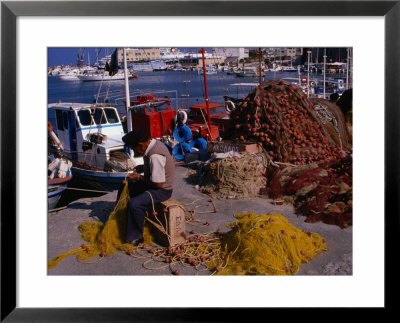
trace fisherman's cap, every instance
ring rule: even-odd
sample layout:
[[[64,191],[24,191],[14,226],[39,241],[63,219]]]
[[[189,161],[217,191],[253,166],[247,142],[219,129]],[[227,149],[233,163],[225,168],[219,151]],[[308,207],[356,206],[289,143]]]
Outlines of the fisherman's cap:
[[[136,129],[132,131],[123,136],[122,139],[125,144],[131,147],[136,147],[139,143],[144,142],[145,142],[150,139],[149,138],[145,130],[141,129]]]

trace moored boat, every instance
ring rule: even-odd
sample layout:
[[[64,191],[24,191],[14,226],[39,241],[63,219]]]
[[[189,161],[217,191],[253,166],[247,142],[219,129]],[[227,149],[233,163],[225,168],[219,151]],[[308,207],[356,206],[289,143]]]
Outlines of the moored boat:
[[[123,73],[118,73],[114,75],[110,76],[108,73],[104,73],[102,70],[101,72],[91,73],[84,73],[80,75],[77,76],[79,80],[84,81],[82,82],[99,81],[111,81],[124,80],[125,77]]]
[[[125,178],[128,171],[131,171],[138,164],[144,163],[141,157],[134,158],[126,152],[122,138],[124,133],[121,121],[115,107],[111,106],[97,106],[85,103],[54,103],[48,105],[48,110],[49,120],[54,127],[53,131],[56,135],[63,148],[62,153],[66,158],[72,162],[72,173],[76,179],[86,185],[98,190],[111,191],[117,189]],[[50,145],[48,150],[59,151],[56,146]]]
[[[48,163],[49,161],[48,170],[48,210],[54,209],[60,199],[62,194],[66,189],[69,182],[72,178],[72,174],[70,169],[73,164],[62,158],[54,158],[53,156],[49,156]]]
[[[241,70],[237,72],[236,71],[236,76],[239,77],[255,77],[259,76],[259,72],[258,72],[257,68],[253,67],[246,67]]]
[[[62,194],[66,189],[68,182],[72,179],[72,175],[70,175],[65,178],[62,178],[48,179],[48,210],[51,210],[55,208],[60,199]]]

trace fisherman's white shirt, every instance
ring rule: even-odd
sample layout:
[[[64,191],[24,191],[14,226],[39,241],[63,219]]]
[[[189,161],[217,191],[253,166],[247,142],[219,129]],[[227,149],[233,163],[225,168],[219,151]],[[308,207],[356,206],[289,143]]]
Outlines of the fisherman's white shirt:
[[[165,173],[166,157],[162,155],[158,154],[154,154],[149,157],[150,171],[150,181],[154,182],[155,183],[164,183],[166,179],[165,178]],[[156,142],[156,139],[151,139],[151,141],[149,145],[144,154],[146,156],[148,156],[148,154]]]

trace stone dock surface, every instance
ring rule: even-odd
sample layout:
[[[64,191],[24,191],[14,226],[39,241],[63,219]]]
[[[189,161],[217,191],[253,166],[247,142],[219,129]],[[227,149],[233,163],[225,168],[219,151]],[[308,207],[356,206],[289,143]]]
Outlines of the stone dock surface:
[[[225,200],[213,199],[218,213],[204,213],[194,215],[203,223],[209,221],[210,226],[203,226],[195,222],[186,223],[186,232],[193,230],[200,233],[205,233],[219,229],[223,232],[229,231],[227,225],[237,220],[233,214],[249,212],[258,214],[275,213],[284,215],[292,225],[300,229],[316,233],[325,238],[329,251],[322,253],[307,263],[303,264],[297,275],[352,275],[352,226],[342,229],[335,225],[331,225],[320,222],[314,223],[305,223],[305,217],[295,215],[293,206],[289,204],[279,205],[274,205],[270,199],[262,198],[254,198],[238,200]],[[105,222],[115,206],[117,190],[98,197],[82,198],[70,203],[68,207],[57,212],[48,212],[48,260],[77,247],[84,243],[78,230],[78,226],[85,221],[98,221]],[[142,266],[146,259],[132,257],[123,252],[116,252],[113,256],[104,258],[98,262],[87,264],[77,261],[76,256],[70,256],[63,260],[53,269],[48,271],[48,275],[172,275],[171,269],[167,267],[163,269],[151,270]],[[198,199],[199,210],[205,211],[214,209],[208,197],[197,189],[195,184],[189,180],[192,168],[185,166],[176,166],[174,189],[172,197],[186,205]],[[174,269],[179,269],[181,275],[211,275],[209,270],[196,270],[195,268],[178,265]]]

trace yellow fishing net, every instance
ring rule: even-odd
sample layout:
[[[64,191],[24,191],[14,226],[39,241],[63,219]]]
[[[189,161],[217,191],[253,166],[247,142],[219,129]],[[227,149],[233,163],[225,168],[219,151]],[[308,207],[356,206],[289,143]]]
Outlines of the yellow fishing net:
[[[127,252],[135,248],[129,243],[124,243],[126,231],[126,224],[127,204],[130,198],[128,188],[128,184],[125,184],[124,188],[116,205],[105,224],[95,221],[83,222],[78,228],[81,233],[81,238],[88,243],[60,255],[52,259],[48,263],[48,269],[51,270],[61,261],[67,257],[76,254],[78,261],[87,263],[96,262],[102,259],[106,256],[112,256],[116,250],[125,251]],[[144,236],[144,243],[149,244],[153,242],[147,225],[145,225]]]
[[[317,234],[304,231],[293,226],[288,221],[283,215],[275,214],[271,214],[257,215],[253,213],[234,214],[238,220],[228,225],[232,230],[224,236],[221,242],[221,248],[224,252],[226,256],[221,260],[207,263],[209,268],[214,274],[221,275],[290,275],[298,272],[302,263],[305,263],[312,259],[319,254],[328,250],[324,239]]]
[[[277,214],[269,214],[257,215],[253,213],[239,213],[234,215],[238,220],[228,225],[231,230],[225,234],[214,232],[206,234],[198,234],[193,231],[191,236],[184,243],[166,248],[150,249],[148,255],[152,260],[165,263],[174,271],[171,265],[178,264],[198,268],[202,265],[214,274],[221,275],[290,275],[298,272],[302,263],[308,262],[319,254],[328,250],[324,239],[317,234],[301,230],[291,225],[283,215]],[[71,255],[76,255],[79,262],[93,263],[112,255],[118,250],[127,252],[131,254],[140,250],[127,243],[123,243],[126,230],[126,222],[127,204],[129,200],[129,192],[126,184],[117,204],[105,224],[96,221],[84,222],[78,227],[82,237],[88,243],[62,254],[49,261],[48,266],[49,270],[53,269],[59,262]],[[146,221],[144,231],[144,244],[149,245],[154,244],[150,227]],[[166,268],[163,266],[158,269]],[[148,252],[144,250],[140,252]]]

